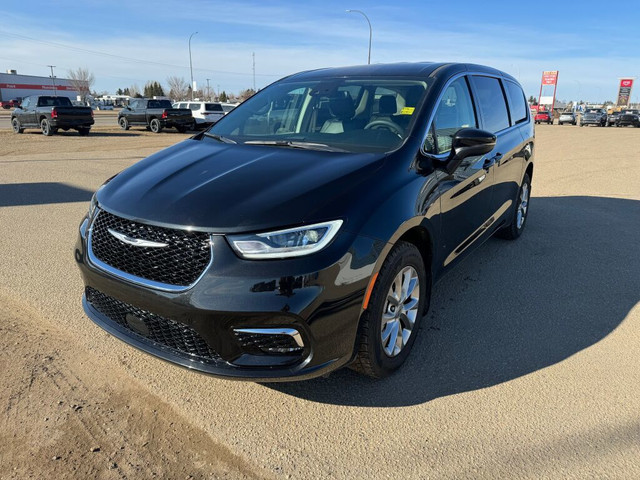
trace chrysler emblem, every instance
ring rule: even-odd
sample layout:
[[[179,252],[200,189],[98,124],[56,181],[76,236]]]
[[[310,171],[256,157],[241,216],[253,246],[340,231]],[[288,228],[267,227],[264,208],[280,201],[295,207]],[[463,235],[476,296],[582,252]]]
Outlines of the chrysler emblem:
[[[148,240],[142,239],[134,238],[110,228],[108,228],[108,232],[113,236],[122,242],[130,245],[142,247],[159,248],[167,247],[169,245],[166,243],[156,242]]]

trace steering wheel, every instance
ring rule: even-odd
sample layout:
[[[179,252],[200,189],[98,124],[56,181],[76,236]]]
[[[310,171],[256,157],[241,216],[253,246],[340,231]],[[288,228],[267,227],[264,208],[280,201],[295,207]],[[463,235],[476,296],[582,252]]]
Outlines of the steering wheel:
[[[370,129],[385,128],[389,130],[393,133],[402,138],[403,131],[401,127],[395,123],[389,120],[379,119],[380,120],[375,120],[366,125],[363,129]]]

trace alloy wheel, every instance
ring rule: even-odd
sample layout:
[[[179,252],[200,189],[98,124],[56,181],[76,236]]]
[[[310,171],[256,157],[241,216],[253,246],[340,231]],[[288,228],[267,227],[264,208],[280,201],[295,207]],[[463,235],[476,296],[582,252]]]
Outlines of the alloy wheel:
[[[521,190],[517,210],[517,218],[516,220],[518,229],[522,228],[526,217],[528,207],[529,195],[529,187],[527,183],[523,183]]]
[[[385,303],[381,320],[381,338],[383,350],[387,356],[394,357],[398,355],[408,342],[413,330],[418,312],[420,289],[418,273],[412,266],[407,266],[398,273],[390,286]]]

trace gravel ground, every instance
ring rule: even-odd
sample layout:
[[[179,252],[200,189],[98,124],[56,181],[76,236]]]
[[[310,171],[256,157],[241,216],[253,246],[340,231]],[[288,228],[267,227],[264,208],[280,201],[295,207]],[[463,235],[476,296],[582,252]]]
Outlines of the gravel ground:
[[[150,153],[185,139],[188,135],[97,128],[91,136],[0,133],[0,366],[0,400],[5,409],[0,430],[0,478],[246,478],[485,478],[489,479],[640,478],[640,254],[640,129],[537,126],[537,148],[530,216],[525,234],[515,243],[491,239],[435,287],[433,304],[406,366],[392,378],[375,382],[344,369],[325,378],[300,383],[268,385],[218,380],[180,369],[132,349],[98,329],[84,316],[80,303],[82,285],[71,254],[78,226],[92,193],[103,180]]]

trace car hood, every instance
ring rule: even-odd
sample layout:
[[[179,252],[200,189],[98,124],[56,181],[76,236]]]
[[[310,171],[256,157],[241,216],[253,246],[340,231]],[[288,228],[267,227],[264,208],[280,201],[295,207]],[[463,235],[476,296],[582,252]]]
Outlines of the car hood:
[[[322,206],[336,204],[335,198],[347,198],[384,164],[385,154],[340,153],[265,146],[223,144],[212,141],[190,139],[150,156],[120,173],[98,191],[97,199],[100,206],[117,215],[162,226],[189,228],[220,233],[255,231],[340,218],[347,211],[333,211]]]

